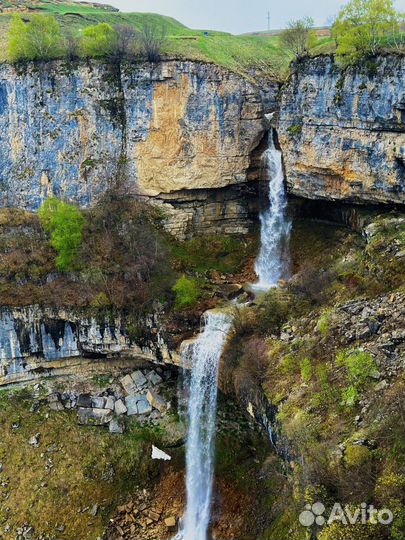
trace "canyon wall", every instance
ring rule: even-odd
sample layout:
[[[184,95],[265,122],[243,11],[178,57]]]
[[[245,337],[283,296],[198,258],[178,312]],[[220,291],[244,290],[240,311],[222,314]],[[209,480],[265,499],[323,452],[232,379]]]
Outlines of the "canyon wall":
[[[278,126],[280,144],[283,151],[289,192],[300,197],[335,200],[365,204],[374,203],[405,204],[405,57],[391,55],[368,61],[358,67],[340,69],[331,57],[325,56],[309,59],[296,63],[292,75],[283,88]]]
[[[31,306],[24,308],[0,308],[0,386],[12,383],[59,374],[64,370],[68,373],[77,372],[86,362],[88,358],[90,367],[101,363],[103,359],[109,362],[115,357],[120,357],[160,363],[177,363],[178,359],[164,329],[159,321],[160,317],[158,310],[139,321],[139,331],[133,330],[133,337],[123,316],[118,316],[101,320],[86,312],[36,306]]]
[[[0,206],[14,206],[36,211],[45,198],[53,195],[73,201],[84,207],[94,204],[110,186],[118,187],[128,194],[145,196],[167,211],[168,228],[183,236],[200,223],[208,231],[212,221],[214,234],[225,224],[226,232],[244,232],[257,216],[257,194],[250,181],[259,179],[252,155],[262,140],[266,127],[263,102],[273,103],[277,85],[271,91],[265,90],[265,101],[257,87],[241,77],[212,64],[170,61],[155,65],[141,64],[110,65],[93,61],[71,64],[64,62],[34,63],[18,67],[5,64],[0,66]]]

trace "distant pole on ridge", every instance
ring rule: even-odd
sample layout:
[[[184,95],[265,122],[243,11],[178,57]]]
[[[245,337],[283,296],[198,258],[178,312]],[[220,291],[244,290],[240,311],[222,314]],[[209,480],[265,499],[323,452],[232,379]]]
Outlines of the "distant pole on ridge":
[[[270,24],[271,19],[270,15],[270,12],[269,10],[267,15],[268,27],[268,32],[270,32],[270,27],[271,29]]]

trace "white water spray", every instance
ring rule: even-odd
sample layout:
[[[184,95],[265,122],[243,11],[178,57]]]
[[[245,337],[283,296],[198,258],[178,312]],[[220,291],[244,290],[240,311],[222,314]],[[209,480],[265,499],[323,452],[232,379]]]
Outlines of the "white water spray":
[[[184,346],[182,352],[183,365],[191,368],[190,375],[188,406],[188,419],[189,423],[187,440],[186,463],[186,481],[187,501],[186,510],[181,531],[178,537],[184,540],[206,540],[210,520],[214,465],[214,441],[217,401],[217,386],[219,362],[232,321],[230,314],[220,312],[210,311],[204,314],[204,329],[195,341]]]
[[[269,134],[268,147],[263,156],[263,172],[269,182],[269,207],[260,215],[261,227],[261,249],[255,265],[255,270],[260,280],[255,284],[256,288],[266,290],[276,285],[281,278],[288,278],[290,274],[289,240],[291,228],[291,223],[287,216],[287,201],[283,169],[282,154],[275,146],[272,129]]]

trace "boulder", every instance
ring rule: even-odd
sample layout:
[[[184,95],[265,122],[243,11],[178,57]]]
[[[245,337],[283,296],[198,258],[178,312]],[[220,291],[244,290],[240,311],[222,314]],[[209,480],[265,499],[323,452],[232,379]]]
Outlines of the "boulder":
[[[154,391],[152,390],[148,390],[146,397],[151,406],[156,409],[160,412],[162,413],[168,410],[168,405],[166,401],[158,394]]]
[[[124,403],[122,399],[120,399],[115,402],[114,407],[115,414],[119,416],[120,415],[124,414],[127,412],[127,408]]]
[[[34,447],[38,447],[39,445],[39,440],[41,435],[42,434],[38,433],[32,436],[31,436],[28,442],[28,444]]]
[[[145,385],[146,385],[148,381],[142,372],[138,370],[132,373],[131,376],[136,388],[140,388]]]
[[[152,407],[148,400],[143,394],[140,399],[139,399],[137,403],[138,413],[141,414],[147,414],[152,412]]]
[[[387,380],[383,379],[377,385],[376,383],[375,390],[376,392],[380,392],[386,389],[388,385],[388,384]]]
[[[133,393],[135,390],[135,385],[131,375],[128,374],[120,379],[120,382],[126,393],[129,394]]]
[[[84,425],[103,425],[108,424],[112,420],[113,414],[112,410],[93,408],[86,408],[80,407],[78,410],[78,420],[79,424]]]
[[[125,404],[127,409],[127,413],[129,417],[130,416],[138,414],[138,409],[137,404],[141,396],[139,395],[130,395],[125,398]]]
[[[92,407],[102,409],[106,406],[105,405],[106,399],[103,397],[98,397],[94,396],[93,398],[92,396]]]
[[[113,418],[110,422],[109,425],[109,429],[110,433],[116,434],[120,434],[124,433],[125,427],[123,421],[117,418]]]
[[[85,394],[79,394],[77,401],[77,405],[78,407],[87,408],[91,408],[92,406],[92,399],[91,394],[87,393],[83,393]]]
[[[140,390],[143,386],[147,384],[147,380],[143,373],[139,370],[138,370],[129,375],[129,374],[120,379],[120,382],[124,389],[127,395],[133,394]]]
[[[174,532],[176,529],[176,519],[174,516],[170,516],[164,520],[165,525],[170,532]]]
[[[114,410],[115,404],[115,398],[112,396],[108,396],[105,401],[104,409]]]
[[[50,394],[48,397],[49,406],[51,410],[56,411],[60,411],[64,410],[64,406],[61,400],[61,395],[57,392]]]
[[[149,382],[154,386],[161,383],[162,381],[162,379],[159,374],[158,374],[154,371],[150,371],[152,372],[147,373],[146,377]]]

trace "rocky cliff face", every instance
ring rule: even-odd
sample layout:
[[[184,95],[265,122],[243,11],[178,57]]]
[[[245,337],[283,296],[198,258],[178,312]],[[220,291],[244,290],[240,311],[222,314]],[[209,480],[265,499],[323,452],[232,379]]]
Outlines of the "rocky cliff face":
[[[350,68],[344,71],[338,68],[331,57],[323,56],[298,63],[288,83],[284,86],[280,108],[279,131],[280,142],[284,155],[289,192],[305,198],[339,200],[360,203],[405,203],[405,57],[386,56],[358,68]]]
[[[259,144],[265,131],[264,104],[259,90],[244,79],[217,66],[200,63],[171,61],[156,65],[140,64],[117,66],[93,62],[73,64],[58,62],[28,65],[22,69],[5,64],[0,67],[0,205],[36,210],[45,198],[53,195],[75,201],[85,207],[94,204],[104,192],[118,181],[126,193],[145,196],[164,206],[168,214],[168,226],[184,235],[201,220],[206,224],[220,216],[231,232],[245,226],[246,216],[251,217],[249,182],[258,178],[252,162],[252,154]],[[218,198],[210,191],[231,187],[229,194],[225,191]],[[188,191],[193,190],[194,194],[189,198]]]
[[[147,317],[140,322],[141,331],[138,336],[131,339],[123,317],[117,317],[112,320],[101,320],[77,310],[73,311],[32,306],[25,308],[0,308],[0,385],[51,375],[63,367],[69,371],[69,362],[73,372],[78,368],[74,359],[80,357],[82,364],[83,358],[94,359],[112,358],[118,355],[160,363],[176,363],[177,356],[167,343],[165,333],[159,322],[158,314]]]

